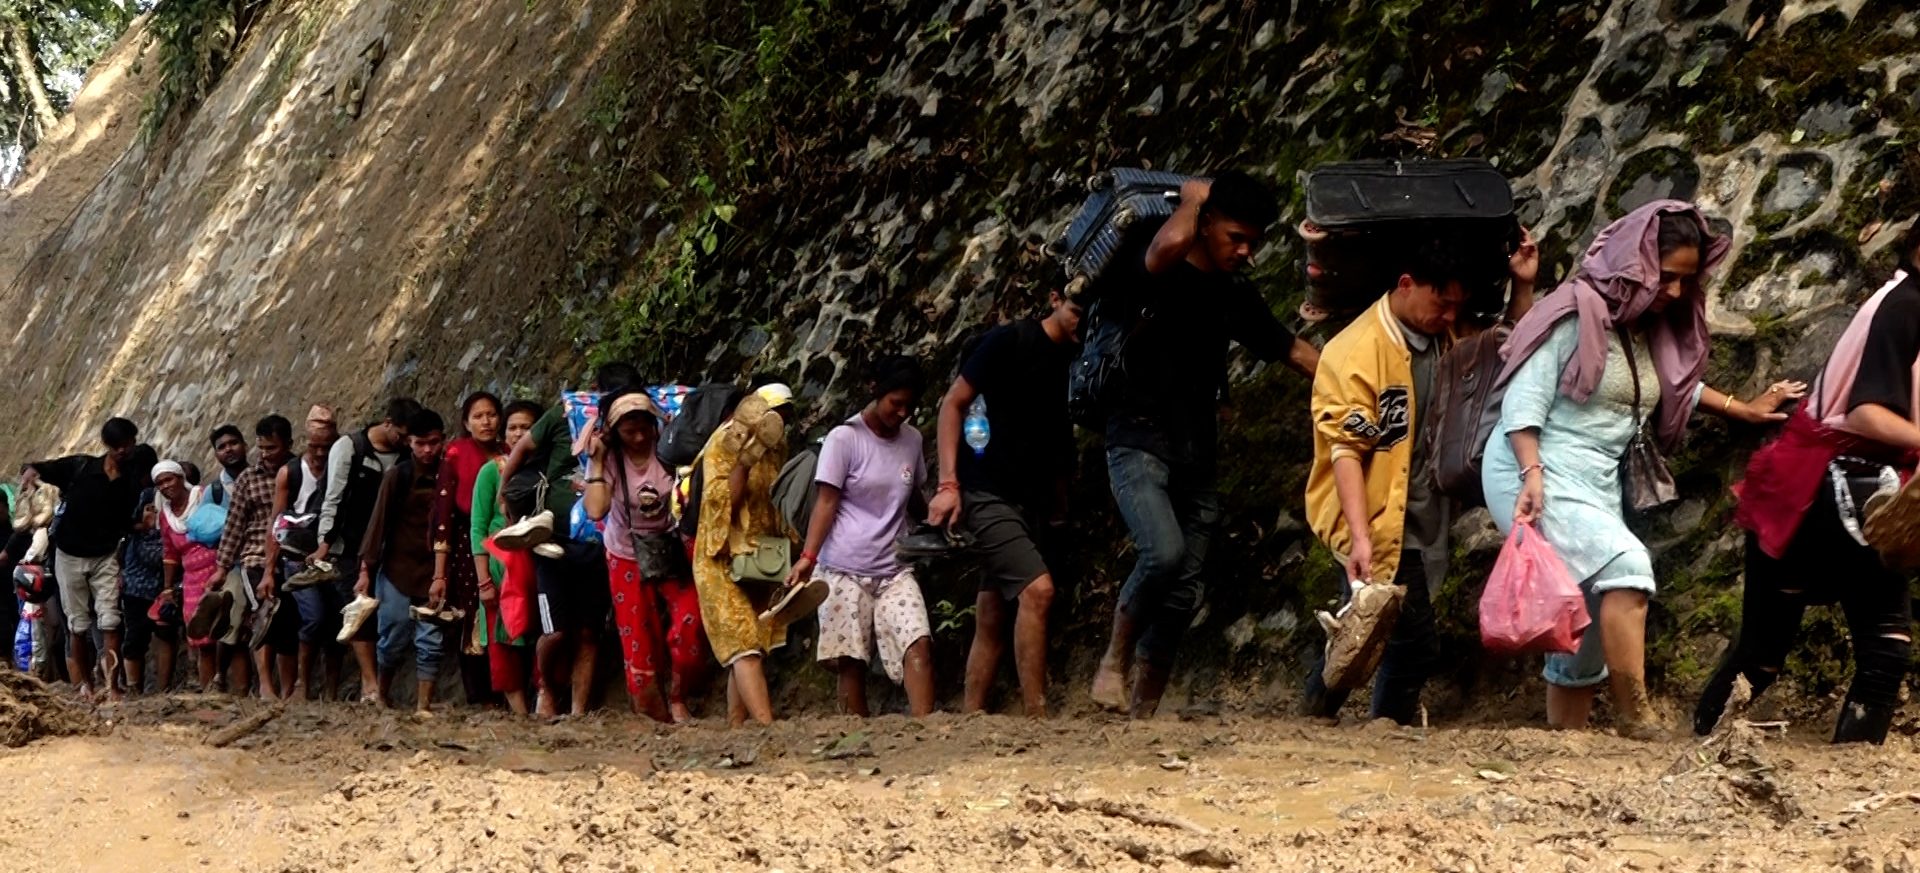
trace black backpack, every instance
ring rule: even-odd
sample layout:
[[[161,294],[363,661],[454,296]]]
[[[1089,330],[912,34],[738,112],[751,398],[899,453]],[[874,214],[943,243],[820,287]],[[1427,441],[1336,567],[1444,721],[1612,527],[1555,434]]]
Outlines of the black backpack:
[[[301,555],[311,554],[318,546],[317,534],[326,488],[325,465],[305,506],[291,506],[272,522],[274,536],[281,537],[282,545],[291,553]],[[297,498],[306,478],[305,458],[296,456],[287,462],[287,487],[290,498]],[[282,519],[286,519],[286,531],[281,532]],[[303,523],[294,523],[301,517],[307,520]]]
[[[322,473],[306,506],[291,507],[286,511],[290,514],[319,514],[323,505],[326,486],[326,469],[323,463]],[[296,498],[303,485],[306,474],[304,457],[296,456],[288,461],[288,493]]]
[[[1067,403],[1070,419],[1086,428],[1100,427],[1117,400],[1125,395],[1125,359],[1128,342],[1150,316],[1135,302],[1120,299],[1102,287],[1117,254],[1144,250],[1177,207],[1180,187],[1193,177],[1164,172],[1117,168],[1096,175],[1088,182],[1089,195],[1052,249],[1068,276],[1067,295],[1093,297],[1082,328],[1084,340],[1078,357],[1069,370]]]
[[[697,534],[697,529],[704,485],[704,463],[697,458],[687,476],[687,495],[681,506],[676,528],[682,536],[692,540]]]
[[[367,468],[366,462],[376,455],[365,429],[349,436],[353,452],[346,483],[343,487],[330,542],[341,545],[348,553],[357,552],[376,503],[384,471],[377,471]]]
[[[705,447],[710,437],[745,395],[745,391],[736,385],[720,383],[702,386],[688,394],[682,403],[680,413],[667,423],[661,434],[656,454],[660,460],[670,468],[675,469],[691,465]]]
[[[1096,428],[1103,423],[1115,402],[1125,394],[1127,345],[1148,317],[1138,306],[1119,298],[1102,296],[1088,309],[1082,331],[1083,345],[1068,374],[1067,408],[1070,419],[1083,427]]]
[[[517,519],[535,514],[544,508],[543,494],[546,484],[544,460],[537,462],[529,458],[501,488],[501,496],[510,517]]]
[[[798,539],[804,544],[817,497],[818,485],[815,477],[822,448],[827,435],[841,427],[850,426],[851,420],[840,422],[825,435],[813,440],[789,458],[778,473],[770,491],[773,507],[787,522]]]

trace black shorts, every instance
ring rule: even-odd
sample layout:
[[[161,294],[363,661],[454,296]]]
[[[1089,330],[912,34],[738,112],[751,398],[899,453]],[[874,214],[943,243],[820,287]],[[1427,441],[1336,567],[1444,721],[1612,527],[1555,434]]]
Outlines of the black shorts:
[[[552,559],[535,555],[539,618],[543,635],[584,630],[597,631],[604,627],[611,610],[609,579],[604,549],[600,544],[569,541],[555,541],[565,552],[562,558]]]
[[[153,640],[158,639],[171,643],[177,641],[178,625],[158,625],[148,614],[153,604],[153,600],[122,595],[122,629],[121,658],[128,660],[144,661]]]
[[[1044,525],[1038,520],[1028,518],[1019,507],[991,493],[970,491],[963,495],[966,512],[965,529],[973,536],[983,571],[980,590],[996,590],[1008,601],[1016,600],[1030,583],[1049,572],[1041,553],[1037,531],[1044,531]]]

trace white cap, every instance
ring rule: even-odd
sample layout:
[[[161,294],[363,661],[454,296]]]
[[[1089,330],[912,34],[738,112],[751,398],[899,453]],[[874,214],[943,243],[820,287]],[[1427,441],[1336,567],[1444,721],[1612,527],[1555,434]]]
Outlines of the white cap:
[[[774,409],[791,404],[795,395],[790,387],[781,383],[770,383],[757,389],[754,393],[767,403],[768,407]]]

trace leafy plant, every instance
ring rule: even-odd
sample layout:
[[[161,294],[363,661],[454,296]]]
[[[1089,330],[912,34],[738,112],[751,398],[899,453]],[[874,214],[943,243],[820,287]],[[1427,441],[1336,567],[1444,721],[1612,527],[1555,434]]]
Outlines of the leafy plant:
[[[171,119],[191,112],[209,95],[229,65],[247,28],[265,0],[162,0],[153,8],[147,25],[148,43],[143,49],[155,49],[158,68],[156,89],[148,98],[142,118],[142,135],[150,142]]]
[[[972,604],[960,609],[952,601],[943,599],[934,604],[930,611],[935,623],[934,633],[943,636],[951,633],[964,631],[968,622],[974,617],[977,607]]]
[[[563,192],[563,204],[586,226],[574,245],[574,277],[581,292],[606,287],[610,301],[575,333],[587,337],[591,361],[626,360],[649,372],[678,373],[710,355],[713,328],[740,313],[722,307],[722,298],[738,303],[711,265],[725,257],[738,213],[775,174],[780,157],[802,138],[818,134],[781,128],[785,107],[808,104],[825,87],[851,82],[828,72],[829,47],[850,21],[830,0],[786,0],[761,4],[742,28],[720,31],[683,70],[677,91],[711,112],[698,112],[687,130],[676,132],[688,159],[678,167],[658,155],[639,155],[628,150],[639,141],[659,139],[659,131],[642,131],[649,102],[643,90],[658,70],[604,76],[593,84],[584,119],[601,153],[567,164],[574,183]],[[638,263],[627,263],[642,228],[651,224],[656,245]]]

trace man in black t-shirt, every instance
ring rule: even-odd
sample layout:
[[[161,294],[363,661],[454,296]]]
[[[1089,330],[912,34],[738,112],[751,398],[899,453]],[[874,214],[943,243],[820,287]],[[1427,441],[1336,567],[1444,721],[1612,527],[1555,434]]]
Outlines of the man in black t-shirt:
[[[1146,245],[1119,251],[1098,290],[1136,320],[1124,352],[1125,387],[1105,425],[1111,487],[1140,557],[1120,593],[1109,644],[1093,680],[1092,697],[1103,707],[1145,717],[1157,710],[1180,640],[1203,600],[1202,572],[1222,508],[1216,486],[1217,419],[1226,381],[1229,343],[1238,343],[1262,361],[1283,361],[1310,378],[1317,364],[1318,352],[1279,323],[1257,291],[1240,274],[1279,215],[1273,192],[1243,172],[1229,171],[1184,185],[1178,208]],[[1140,669],[1128,695],[1128,676],[1136,658]]]
[[[111,679],[118,664],[122,625],[119,546],[130,527],[142,484],[132,459],[139,430],[130,420],[111,417],[99,433],[106,452],[101,456],[79,455],[32,463],[22,476],[23,489],[39,480],[61,489],[64,506],[53,537],[55,575],[71,641],[68,650],[68,674],[84,696],[91,697],[94,653],[91,634],[97,621],[108,657],[104,667],[110,694],[119,697]]]
[[[1082,305],[1050,293],[1050,312],[1045,318],[1016,321],[991,330],[966,360],[940,407],[937,436],[940,485],[929,507],[929,522],[940,525],[964,524],[983,556],[985,571],[976,603],[976,630],[965,673],[964,712],[982,711],[1003,651],[1009,603],[1018,603],[1013,631],[1016,669],[1026,713],[1033,718],[1046,715],[1046,625],[1055,587],[1040,548],[1049,529],[1061,521],[1066,487],[1074,467],[1071,425],[1064,402],[1068,370],[1076,354]],[[988,443],[979,450],[963,444],[964,424],[976,399],[982,402],[990,427]]]

